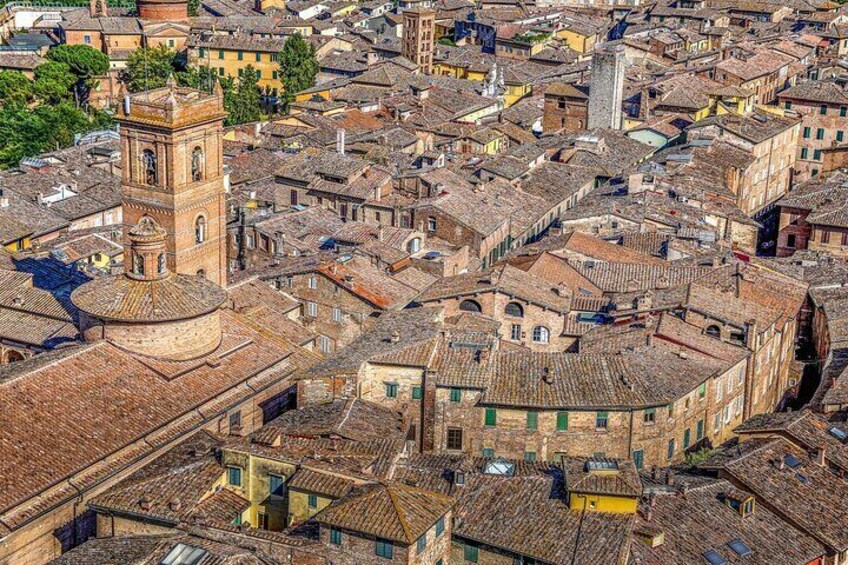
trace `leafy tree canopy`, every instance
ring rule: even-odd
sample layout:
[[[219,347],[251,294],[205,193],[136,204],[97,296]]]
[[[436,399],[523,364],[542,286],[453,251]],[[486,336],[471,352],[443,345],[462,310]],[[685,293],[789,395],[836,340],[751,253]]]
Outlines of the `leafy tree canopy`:
[[[33,87],[32,83],[23,73],[15,71],[0,71],[0,100],[2,100],[4,106],[21,106],[26,105],[33,95]]]
[[[74,89],[74,94],[77,105],[86,105],[90,91],[95,85],[95,77],[101,76],[107,73],[109,69],[109,59],[107,55],[87,45],[60,45],[51,49],[46,56],[50,60],[67,65],[70,71],[76,78]]]
[[[177,53],[163,45],[157,47],[136,49],[128,58],[127,65],[122,78],[130,92],[137,92],[165,86],[168,77],[179,72],[179,64]]]
[[[294,34],[285,43],[279,57],[280,77],[283,87],[283,101],[287,111],[296,94],[314,86],[316,77],[319,69],[314,46],[305,41],[299,34]]]
[[[48,61],[35,68],[35,79],[33,85],[34,91],[37,97],[49,104],[55,104],[70,98],[73,87],[77,81],[77,77],[72,73],[68,65],[64,63],[52,61]]]

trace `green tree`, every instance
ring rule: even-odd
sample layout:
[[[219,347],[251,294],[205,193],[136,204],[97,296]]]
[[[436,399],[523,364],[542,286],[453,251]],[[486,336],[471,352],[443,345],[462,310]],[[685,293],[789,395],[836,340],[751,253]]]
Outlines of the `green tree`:
[[[314,45],[308,43],[298,34],[294,34],[285,43],[279,57],[280,77],[283,87],[282,99],[285,111],[287,111],[296,94],[314,86],[316,77],[318,73],[318,63],[316,58]]]
[[[78,78],[71,71],[67,64],[54,61],[47,61],[35,68],[35,79],[33,84],[33,88],[36,96],[44,102],[50,104],[55,104],[68,99]]]
[[[4,107],[11,106],[24,106],[29,102],[33,94],[33,87],[32,83],[23,73],[15,71],[0,71],[0,99]]]
[[[69,100],[53,105],[41,105],[32,110],[22,107],[3,108],[0,112],[0,166],[7,167],[17,165],[23,157],[37,155],[44,152],[69,146],[73,143],[75,134],[91,131],[102,126],[101,119],[93,119]]]
[[[131,53],[127,61],[127,66],[123,73],[122,79],[130,92],[135,92],[157,88],[165,86],[168,77],[179,72],[179,64],[176,52],[163,45],[150,48],[140,48]]]
[[[224,100],[225,108],[228,112],[227,125],[235,125],[259,120],[261,116],[261,103],[257,72],[253,66],[249,65],[243,69],[237,89],[234,89],[231,82],[226,86],[222,83],[222,87],[224,91]],[[228,96],[227,90],[231,91]]]
[[[77,79],[74,88],[74,96],[78,107],[87,105],[89,92],[97,85],[96,78],[105,75],[109,69],[109,59],[107,55],[87,45],[60,45],[51,49],[47,55],[48,60],[66,64],[71,72]]]
[[[187,0],[187,11],[189,16],[194,17],[198,15],[200,4],[200,0]]]

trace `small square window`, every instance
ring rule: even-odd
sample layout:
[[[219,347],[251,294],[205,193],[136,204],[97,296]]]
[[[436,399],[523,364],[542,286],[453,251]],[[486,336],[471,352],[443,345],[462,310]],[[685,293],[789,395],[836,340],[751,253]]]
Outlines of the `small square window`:
[[[497,413],[496,409],[490,408],[485,408],[485,418],[484,422],[486,426],[490,426],[491,427],[496,426],[497,422]]]
[[[241,487],[242,485],[242,468],[235,466],[230,466],[227,468],[228,474],[228,484],[232,486]]]
[[[329,539],[331,544],[336,545],[341,545],[342,541],[342,534],[340,530],[331,527],[329,534]]]
[[[453,450],[458,451],[462,450],[463,446],[463,432],[461,428],[448,428],[447,433],[447,444],[446,446],[448,450]]]
[[[398,393],[398,384],[394,383],[385,383],[386,391],[386,398],[396,398]]]
[[[314,509],[318,507],[317,495],[313,494],[309,494],[308,497],[308,507]]]
[[[606,429],[608,426],[608,412],[597,412],[595,425],[596,429]]]
[[[561,411],[557,413],[557,431],[564,431],[568,430],[568,411]]]
[[[492,448],[483,448],[482,450],[482,454],[483,458],[488,459],[494,459],[494,449]]]
[[[450,391],[450,401],[453,402],[461,402],[462,394],[462,390],[458,388],[451,388]]]
[[[478,547],[466,544],[463,549],[463,555],[464,561],[471,563],[477,563],[479,558],[479,552]]]
[[[524,455],[524,460],[530,462],[536,461],[536,453],[534,452],[525,452]]]
[[[375,545],[375,554],[380,557],[387,559],[393,559],[393,545],[391,541],[381,539],[377,539]]]
[[[273,474],[269,474],[269,494],[277,496],[282,496],[284,493],[285,478],[282,476]]]
[[[422,397],[422,387],[420,386],[413,386],[412,389],[412,399],[416,400],[420,400]]]

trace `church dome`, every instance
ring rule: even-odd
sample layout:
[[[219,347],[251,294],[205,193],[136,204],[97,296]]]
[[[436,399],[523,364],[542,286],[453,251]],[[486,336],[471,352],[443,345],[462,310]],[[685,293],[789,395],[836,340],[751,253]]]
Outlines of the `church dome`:
[[[225,290],[201,276],[191,276],[172,273],[166,268],[165,251],[165,230],[152,218],[144,215],[128,232],[129,244],[124,254],[125,272],[120,275],[95,279],[77,288],[71,295],[71,301],[80,312],[80,326],[87,339],[107,339],[133,352],[152,357],[174,360],[184,360],[203,356],[217,348],[221,340],[221,331],[218,311],[228,297]]]
[[[139,17],[144,20],[159,21],[171,21],[184,20],[188,18],[187,4],[187,0],[137,0],[136,5]]]

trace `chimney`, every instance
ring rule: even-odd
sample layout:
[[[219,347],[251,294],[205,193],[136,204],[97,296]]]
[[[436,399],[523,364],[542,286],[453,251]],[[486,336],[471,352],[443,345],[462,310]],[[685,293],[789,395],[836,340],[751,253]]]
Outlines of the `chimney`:
[[[753,318],[745,323],[745,347],[752,351],[755,349],[757,337],[758,329],[758,325],[756,319]]]
[[[819,466],[824,467],[826,466],[826,448],[824,444],[823,444],[818,447],[816,454],[816,462]]]
[[[542,380],[547,384],[552,384],[554,379],[553,380],[553,375],[549,367],[545,366],[542,370]]]
[[[150,501],[146,496],[142,496],[142,497],[139,501],[139,506],[142,510],[146,511],[150,511],[151,505]]]
[[[649,330],[646,337],[646,345],[650,347],[651,346],[653,345],[653,331]]]
[[[644,518],[646,522],[651,522],[652,520],[653,513],[653,509],[650,505],[645,509],[644,514]],[[653,501],[653,497],[651,500]]]
[[[174,498],[169,501],[168,507],[172,510],[172,511],[177,512],[181,510],[181,502],[179,498]]]
[[[381,225],[378,229],[377,234],[377,240],[382,242],[383,241],[385,236],[384,234],[384,230],[382,226]]]
[[[475,357],[478,364],[484,364],[488,362],[489,358],[489,350],[486,348],[482,349],[476,351]]]
[[[655,481],[658,479],[658,470],[656,466],[652,466],[650,474],[652,480]]]
[[[740,299],[741,295],[741,283],[744,277],[741,270],[741,263],[737,262],[735,266],[735,271],[734,275],[735,279],[735,297]]]
[[[397,331],[393,331],[391,334],[390,338],[390,342],[393,343],[398,343],[400,339],[400,333]]]
[[[345,129],[343,128],[337,129],[336,149],[339,155],[345,155]]]
[[[671,486],[675,485],[674,484],[674,472],[670,469],[666,471],[665,480],[666,485]]]

